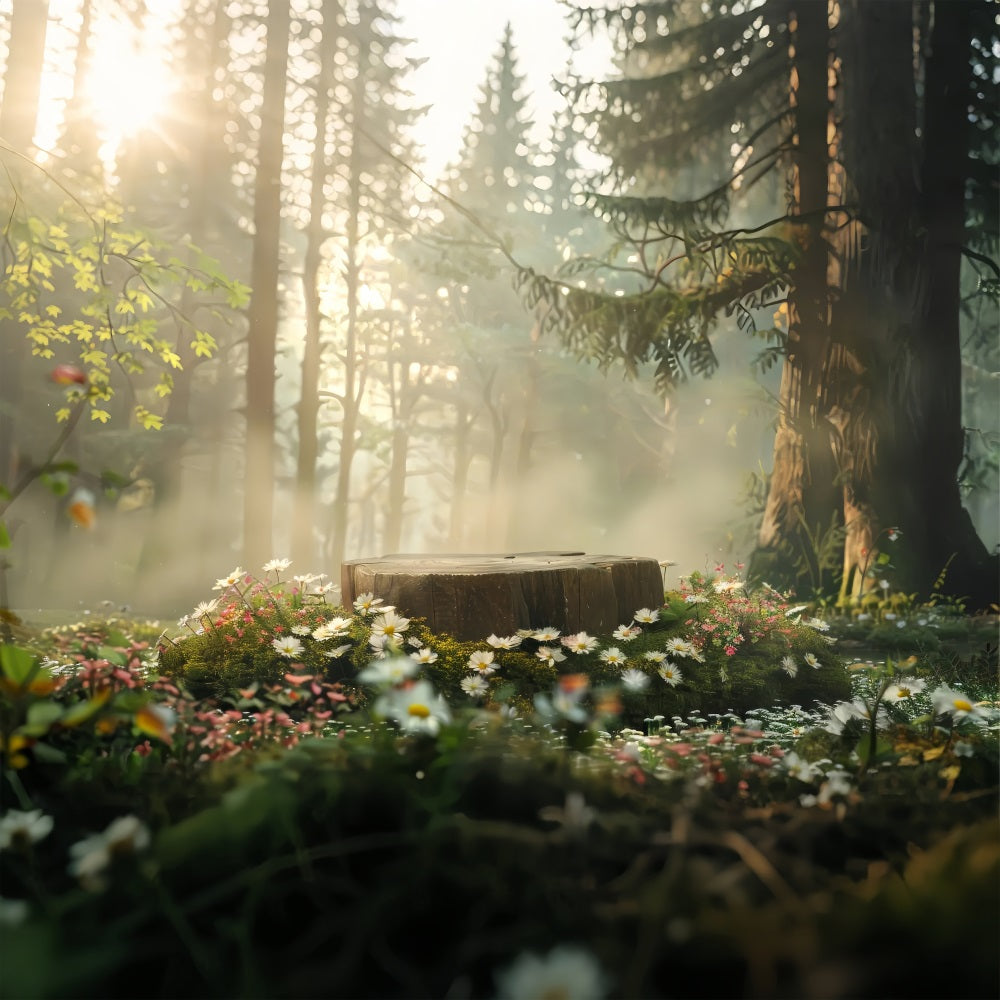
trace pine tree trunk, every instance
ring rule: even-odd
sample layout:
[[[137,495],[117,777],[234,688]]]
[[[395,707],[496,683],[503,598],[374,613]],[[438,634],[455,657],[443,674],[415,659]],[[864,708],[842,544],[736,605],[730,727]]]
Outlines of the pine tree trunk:
[[[756,548],[750,563],[750,575],[776,586],[791,586],[804,595],[829,587],[831,565],[823,553],[842,524],[840,512],[841,496],[833,450],[834,429],[829,420],[829,394],[831,354],[828,232],[826,222],[829,186],[828,124],[831,116],[828,88],[829,36],[826,7],[817,3],[804,3],[792,18],[794,51],[791,93],[795,116],[796,145],[793,152],[794,213],[806,219],[799,229],[802,253],[788,297],[788,348],[782,372],[772,474]]]
[[[392,408],[393,424],[391,443],[391,452],[383,536],[383,545],[386,550],[395,551],[399,549],[404,521],[408,458],[412,420],[420,390],[410,381],[409,370],[411,358],[406,345],[409,339],[409,330],[405,329],[402,340],[402,349],[390,366],[390,380],[394,380],[396,370],[400,373],[398,386],[392,384],[393,404]]]
[[[285,98],[290,21],[289,0],[270,0],[267,18],[267,45],[262,96],[260,136],[254,198],[254,236],[251,267],[251,300],[248,311],[248,356],[246,380],[246,454],[243,537],[245,565],[256,568],[271,557],[274,500],[275,356],[278,317],[277,291],[280,250],[281,192]]]
[[[470,437],[473,419],[468,412],[468,407],[464,400],[459,400],[456,407],[453,456],[452,491],[449,524],[449,544],[456,548],[462,549],[466,528],[466,498],[471,457]]]
[[[960,267],[965,224],[964,195],[969,144],[970,4],[937,4],[926,66],[922,145],[915,137],[916,124],[912,5],[902,0],[881,3],[861,5],[853,12],[855,89],[848,102],[854,117],[853,146],[848,149],[848,170],[867,229],[866,245],[853,263],[844,303],[844,325],[863,331],[868,364],[870,430],[854,434],[849,442],[855,460],[846,479],[851,498],[871,511],[869,559],[873,558],[889,527],[901,529],[902,539],[892,547],[886,577],[892,589],[929,595],[944,569],[943,591],[966,597],[979,609],[997,600],[998,574],[962,505],[957,479],[963,451],[961,406]],[[881,94],[877,103],[867,100],[870,93]]]
[[[332,571],[337,572],[344,559],[347,543],[348,514],[350,506],[351,470],[357,447],[356,436],[365,389],[366,371],[359,363],[358,325],[359,317],[361,180],[361,137],[359,128],[355,127],[352,137],[348,168],[349,185],[345,241],[346,331],[343,362],[344,366],[343,413],[337,473],[328,550]],[[359,65],[352,101],[352,107],[357,127],[364,103],[364,73]]]
[[[49,0],[15,0],[11,15],[7,66],[4,78],[3,99],[0,105],[0,138],[18,153],[27,154],[32,145],[37,119],[48,18]],[[3,319],[0,323],[0,484],[10,485],[17,476],[19,461],[16,443],[17,417],[22,391],[22,374],[27,348],[24,332],[12,321]],[[6,156],[4,160],[15,179],[19,172],[17,160]]]
[[[929,287],[925,322],[916,327],[921,353],[930,360],[921,372],[925,384],[917,387],[918,398],[924,399],[933,385],[940,391],[933,411],[925,408],[922,414],[924,449],[937,456],[938,469],[925,461],[918,464],[922,479],[925,519],[921,536],[925,550],[924,575],[936,574],[951,560],[949,589],[970,596],[977,609],[998,601],[999,560],[989,555],[961,501],[956,479],[964,454],[961,402],[960,279],[961,247],[965,242],[965,189],[971,129],[966,112],[970,82],[970,25],[973,8],[984,4],[938,4],[936,12],[926,79],[927,99],[924,121],[925,154],[922,181],[923,206],[927,235],[925,249]]]
[[[310,209],[303,266],[303,292],[305,319],[305,334],[301,367],[301,385],[297,416],[298,443],[291,550],[293,563],[301,568],[310,566],[316,557],[314,532],[316,517],[316,466],[318,455],[319,380],[321,361],[321,315],[318,277],[322,259],[321,252],[326,235],[323,224],[323,212],[326,200],[325,186],[328,175],[326,153],[329,107],[329,90],[333,67],[335,12],[330,2],[324,5],[323,41],[319,74],[316,86],[315,122],[316,127],[311,168]]]
[[[50,0],[14,0],[10,21],[7,68],[4,79],[3,99],[0,105],[0,134],[6,144],[22,154],[27,154],[32,144],[37,123]]]

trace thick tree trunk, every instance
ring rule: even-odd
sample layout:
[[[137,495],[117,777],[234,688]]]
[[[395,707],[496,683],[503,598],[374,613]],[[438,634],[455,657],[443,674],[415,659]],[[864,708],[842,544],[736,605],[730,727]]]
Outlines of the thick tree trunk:
[[[773,477],[752,572],[773,582],[830,590],[828,572],[807,551],[822,551],[816,530],[840,531],[843,556],[841,595],[846,602],[876,583],[862,573],[875,562],[891,527],[903,530],[886,574],[895,589],[927,595],[947,564],[944,591],[969,596],[977,608],[996,600],[998,574],[962,507],[956,477],[962,454],[959,321],[959,263],[963,234],[969,73],[969,4],[937,4],[925,80],[923,145],[918,144],[913,7],[909,0],[849,4],[843,45],[846,184],[840,167],[823,171],[831,199],[848,187],[865,229],[862,241],[857,223],[828,234],[825,271],[829,307],[826,337],[812,337],[808,330],[822,331],[818,282],[823,261],[807,247],[791,299],[789,354],[783,375]],[[798,85],[795,92],[798,141],[795,165],[799,212],[809,212],[817,201],[820,158],[815,109],[819,109],[821,36],[827,15],[823,4],[802,4],[794,37]]]
[[[257,168],[254,199],[254,236],[251,267],[251,300],[248,312],[248,357],[246,381],[246,455],[243,535],[244,561],[252,570],[271,557],[274,501],[275,353],[278,317],[277,289],[280,251],[281,191],[285,98],[290,20],[288,0],[273,0],[268,4],[267,41]]]
[[[804,2],[792,17],[794,50],[791,97],[794,110],[796,143],[793,154],[794,213],[807,220],[801,228],[802,254],[788,298],[788,349],[782,372],[772,474],[756,549],[750,563],[750,575],[778,586],[790,586],[805,594],[828,588],[831,582],[828,546],[841,524],[840,491],[833,449],[834,428],[830,422],[829,403],[830,325],[829,250],[826,216],[828,201],[830,162],[828,149],[831,100],[828,87],[830,49],[826,5]]]
[[[919,203],[925,236],[918,246],[922,297],[915,296],[921,308],[912,322],[913,355],[918,362],[902,408],[909,418],[901,425],[907,434],[905,462],[911,471],[912,510],[907,512],[908,534],[901,558],[912,554],[914,584],[927,591],[944,568],[948,567],[944,588],[950,592],[969,596],[977,608],[998,601],[998,563],[990,557],[962,504],[957,478],[964,451],[961,402],[960,278],[961,248],[965,242],[965,191],[969,162],[970,125],[967,113],[971,84],[970,49],[974,3],[937,3],[926,70],[923,133],[924,148]]]
[[[917,142],[912,5],[904,0],[860,5],[854,12],[854,91],[849,100],[855,142],[848,150],[848,169],[867,229],[866,245],[854,261],[845,302],[847,325],[863,331],[868,359],[869,405],[864,408],[872,426],[848,441],[856,459],[847,480],[851,498],[870,512],[871,554],[889,527],[900,528],[903,537],[892,549],[888,581],[895,589],[928,595],[940,581],[942,591],[967,598],[978,609],[997,600],[998,580],[996,559],[990,559],[962,505],[957,478],[963,452],[961,404],[960,266],[965,224],[964,194],[968,167],[971,3],[936,3],[924,81],[922,144]],[[866,97],[873,92],[883,97],[872,105]]]

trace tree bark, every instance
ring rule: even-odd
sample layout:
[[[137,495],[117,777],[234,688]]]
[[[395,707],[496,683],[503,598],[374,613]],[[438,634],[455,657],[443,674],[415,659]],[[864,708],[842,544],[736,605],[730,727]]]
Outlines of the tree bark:
[[[936,588],[967,599],[978,609],[998,600],[997,562],[989,557],[963,506],[957,478],[964,446],[961,407],[960,268],[965,229],[965,187],[968,173],[971,25],[972,3],[937,3],[925,66],[923,122],[916,113],[912,4],[899,0],[855,8],[854,93],[848,105],[854,116],[853,145],[847,149],[848,170],[867,230],[865,246],[853,261],[845,302],[845,326],[864,330],[871,427],[850,441],[857,461],[848,478],[849,495],[869,511],[870,561],[888,528],[900,528],[903,537],[891,550],[892,563],[886,575],[894,589],[926,595]],[[916,139],[916,124],[922,124],[922,142]],[[877,103],[867,100],[870,93],[881,95]]]
[[[251,266],[251,299],[248,311],[248,356],[246,380],[246,453],[243,536],[244,560],[249,567],[258,567],[271,556],[274,500],[275,356],[278,315],[278,275],[280,252],[281,193],[285,99],[290,21],[289,0],[270,0],[267,18],[267,45],[262,95],[261,124],[254,198],[254,236]]]
[[[454,439],[451,506],[449,520],[449,544],[462,549],[466,530],[466,504],[471,453],[470,436],[475,417],[469,414],[468,403],[460,397],[456,404]]]
[[[19,153],[27,154],[32,146],[37,120],[48,18],[49,0],[15,0],[11,16],[7,66],[4,78],[3,100],[0,104],[0,139]],[[0,484],[12,484],[20,470],[16,441],[17,417],[22,391],[22,373],[27,350],[24,332],[10,320],[0,322]],[[8,161],[15,179],[19,171],[16,163]]]
[[[343,359],[344,365],[344,387],[341,399],[343,410],[339,456],[329,542],[330,563],[336,573],[346,553],[348,513],[350,504],[351,470],[357,447],[356,435],[359,423],[361,404],[365,393],[366,369],[359,363],[358,346],[360,265],[361,155],[360,115],[364,106],[364,66],[359,64],[352,95],[351,108],[354,126],[348,164],[348,200],[346,218],[345,264],[346,306],[346,333]]]
[[[831,106],[828,84],[830,41],[826,4],[803,3],[791,18],[793,52],[790,94],[794,110],[796,143],[792,155],[794,201],[790,210],[808,220],[800,229],[801,256],[788,297],[788,340],[779,393],[779,411],[774,448],[773,469],[755,551],[750,564],[751,575],[779,586],[794,586],[801,593],[817,592],[830,586],[830,567],[823,554],[831,533],[840,528],[840,492],[832,442],[835,431],[829,419],[830,309],[828,228],[826,224],[830,166],[828,130]]]
[[[21,153],[27,153],[32,145],[37,122],[50,0],[15,0],[11,14],[7,69],[5,74],[3,96],[0,106],[0,135],[5,143]]]
[[[461,640],[484,639],[488,634],[511,635],[519,628],[555,627],[565,634],[584,630],[593,634],[608,633],[624,623],[631,622],[637,609],[660,607],[664,598],[660,567],[655,559],[597,555],[593,557],[580,552],[542,552],[501,555],[452,555],[448,556],[400,555],[344,562],[341,576],[343,604],[349,607],[360,593],[371,592],[404,615],[424,617],[432,631],[445,632]]]
[[[395,550],[399,548],[404,523],[409,450],[412,423],[420,392],[419,387],[411,382],[409,371],[411,356],[405,346],[398,356],[389,365],[390,390],[392,394],[393,425],[391,443],[391,452],[383,536],[383,544],[386,549]],[[409,343],[409,330],[405,329],[403,336],[403,345]],[[398,384],[394,382],[396,370],[400,372]],[[409,324],[408,316],[402,322]]]
[[[773,583],[829,592],[832,567],[815,556],[844,550],[840,594],[845,603],[876,584],[864,571],[874,565],[891,527],[903,531],[886,574],[893,589],[929,595],[946,565],[945,592],[968,596],[977,608],[996,601],[998,574],[961,503],[957,475],[962,456],[959,314],[959,265],[964,233],[964,189],[967,169],[970,66],[970,4],[936,4],[925,82],[923,144],[918,143],[913,4],[906,0],[848,4],[846,40],[840,48],[844,65],[844,170],[830,166],[823,138],[822,166],[829,202],[849,193],[861,222],[826,231],[823,250],[813,252],[813,231],[790,295],[789,355],[783,373],[773,476],[751,572]],[[818,207],[821,155],[816,113],[827,73],[819,40],[828,27],[823,4],[802,4],[793,40],[796,47],[796,194],[800,213]],[[825,317],[818,283],[824,271]]]
[[[330,89],[333,71],[335,15],[332,2],[323,6],[323,40],[315,106],[315,136],[311,168],[310,212],[306,236],[307,242],[303,265],[303,291],[305,318],[305,334],[301,367],[301,388],[297,414],[298,446],[292,531],[292,560],[299,568],[311,565],[316,556],[314,532],[316,517],[316,466],[318,455],[319,382],[321,359],[321,312],[318,279],[326,233],[323,224],[323,212],[326,201],[325,188],[328,172],[325,146],[329,127]]]

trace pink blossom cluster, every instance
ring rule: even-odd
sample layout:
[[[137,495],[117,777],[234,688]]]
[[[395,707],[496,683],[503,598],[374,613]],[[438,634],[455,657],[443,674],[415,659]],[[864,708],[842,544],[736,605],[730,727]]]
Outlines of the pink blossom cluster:
[[[692,613],[685,621],[691,641],[699,651],[708,646],[719,648],[732,657],[744,643],[755,643],[774,634],[790,637],[794,629],[786,614],[789,605],[777,595],[767,592],[755,593],[751,598],[743,590],[743,582],[736,576],[728,577],[721,574],[722,565],[716,567],[719,575],[708,577],[695,574],[681,581],[680,593],[691,607]]]

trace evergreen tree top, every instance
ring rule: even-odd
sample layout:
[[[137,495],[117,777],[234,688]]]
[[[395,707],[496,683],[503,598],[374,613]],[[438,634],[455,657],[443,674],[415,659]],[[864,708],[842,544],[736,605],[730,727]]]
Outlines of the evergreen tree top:
[[[498,199],[500,193],[531,187],[536,173],[529,133],[532,124],[525,91],[525,78],[518,70],[511,23],[507,22],[499,49],[487,69],[473,116],[463,135],[463,144],[457,164],[449,171],[448,182],[449,194],[474,201]]]

